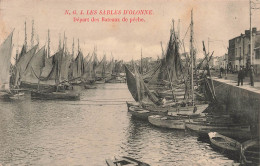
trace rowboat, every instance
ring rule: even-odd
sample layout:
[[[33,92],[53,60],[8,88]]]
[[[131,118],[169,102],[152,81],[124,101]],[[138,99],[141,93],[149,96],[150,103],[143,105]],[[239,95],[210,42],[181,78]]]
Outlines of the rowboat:
[[[32,91],[31,93],[31,97],[32,99],[49,100],[80,100],[80,94],[72,91],[56,92],[48,92],[36,91]]]
[[[252,139],[254,140],[249,140],[243,143],[242,142],[241,151],[241,157],[240,155],[241,163],[244,165],[259,165],[260,163],[260,144],[259,139]]]
[[[216,132],[212,132],[208,133],[209,138],[211,142],[211,144],[218,148],[223,150],[227,152],[230,152],[239,154],[241,146],[241,144],[237,141],[235,140],[220,134]]]
[[[139,161],[130,157],[123,156],[123,157],[116,158],[112,161],[111,159],[106,159],[106,162],[107,166],[125,166],[123,165],[132,166],[150,166],[149,164]]]
[[[136,102],[126,101],[126,103],[129,110],[129,107],[133,106],[137,106],[138,108],[139,104],[140,103]]]
[[[191,130],[194,131],[195,131],[202,136],[208,136],[208,133],[211,132],[217,132],[226,136],[233,138],[241,139],[245,139],[249,137],[251,137],[250,127],[251,126],[247,124],[243,124],[225,123],[214,123],[205,121],[199,122],[201,121],[195,121],[191,119],[192,120],[186,121],[186,127]]]
[[[152,115],[148,117],[148,121],[153,125],[159,127],[167,128],[172,129],[180,129],[184,130],[185,128],[185,121],[179,117],[177,116],[168,116],[156,115]]]
[[[83,86],[86,88],[84,89],[97,89],[97,87],[93,85],[89,85],[87,84]]]
[[[191,119],[200,119],[200,121],[203,121],[205,118],[206,117],[201,115],[203,114],[198,114],[192,113],[194,114],[177,114],[173,116],[171,115],[153,115],[148,117],[148,121],[152,124],[158,127],[160,127],[172,129],[180,129],[184,130],[186,128],[186,124],[185,122]]]
[[[129,112],[132,116],[133,117],[144,120],[148,120],[148,117],[152,115],[156,115],[158,114],[162,115],[166,115],[166,112],[158,112],[146,110],[146,109],[135,106],[131,106],[130,108],[129,106]]]

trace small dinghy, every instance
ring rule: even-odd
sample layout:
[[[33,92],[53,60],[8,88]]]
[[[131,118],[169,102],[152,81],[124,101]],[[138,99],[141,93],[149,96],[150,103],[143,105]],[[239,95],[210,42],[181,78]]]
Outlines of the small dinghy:
[[[237,141],[235,140],[220,134],[216,132],[211,132],[209,133],[208,134],[209,138],[212,144],[216,147],[225,151],[232,151],[234,153],[238,153],[240,152],[241,144]]]
[[[129,107],[129,112],[132,116],[133,117],[140,119],[147,120],[149,119],[147,118],[151,115],[153,115],[153,112],[150,111],[136,106],[133,106]]]
[[[167,128],[172,129],[180,129],[184,130],[185,128],[185,121],[177,116],[167,116],[157,115],[153,115],[148,117],[148,121],[153,125],[159,127]]]
[[[130,157],[122,156],[124,157],[115,158],[114,160],[106,159],[106,162],[107,166],[150,166],[149,164],[139,161]]]

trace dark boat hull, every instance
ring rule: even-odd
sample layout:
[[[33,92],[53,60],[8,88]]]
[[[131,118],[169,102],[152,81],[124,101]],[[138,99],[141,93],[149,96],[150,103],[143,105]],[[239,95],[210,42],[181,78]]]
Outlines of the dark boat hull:
[[[42,92],[32,91],[31,93],[31,97],[32,99],[49,100],[80,100],[80,94],[78,93],[73,92],[69,91],[63,92],[52,92],[48,93],[46,92]]]
[[[31,83],[25,82],[21,82],[20,86],[18,87],[26,89],[32,89],[37,90],[38,88],[42,90],[54,91],[56,90],[56,86],[55,85],[51,85],[41,84],[38,85],[38,83]]]

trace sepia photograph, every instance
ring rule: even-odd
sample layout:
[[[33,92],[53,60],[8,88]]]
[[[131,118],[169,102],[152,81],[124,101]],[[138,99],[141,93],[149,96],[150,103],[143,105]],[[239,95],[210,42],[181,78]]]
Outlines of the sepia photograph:
[[[0,166],[256,166],[260,165],[260,38],[260,0],[91,0],[0,0]]]

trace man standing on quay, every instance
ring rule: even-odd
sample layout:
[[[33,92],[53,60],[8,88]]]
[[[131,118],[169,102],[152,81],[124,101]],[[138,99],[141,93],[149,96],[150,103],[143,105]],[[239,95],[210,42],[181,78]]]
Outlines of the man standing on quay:
[[[254,86],[254,69],[252,64],[250,67],[249,73],[250,79],[250,85],[253,86]]]
[[[240,69],[238,73],[238,82],[237,86],[239,86],[241,82],[241,87],[242,86],[243,86],[244,72],[243,68],[242,67],[241,65],[240,68]]]

